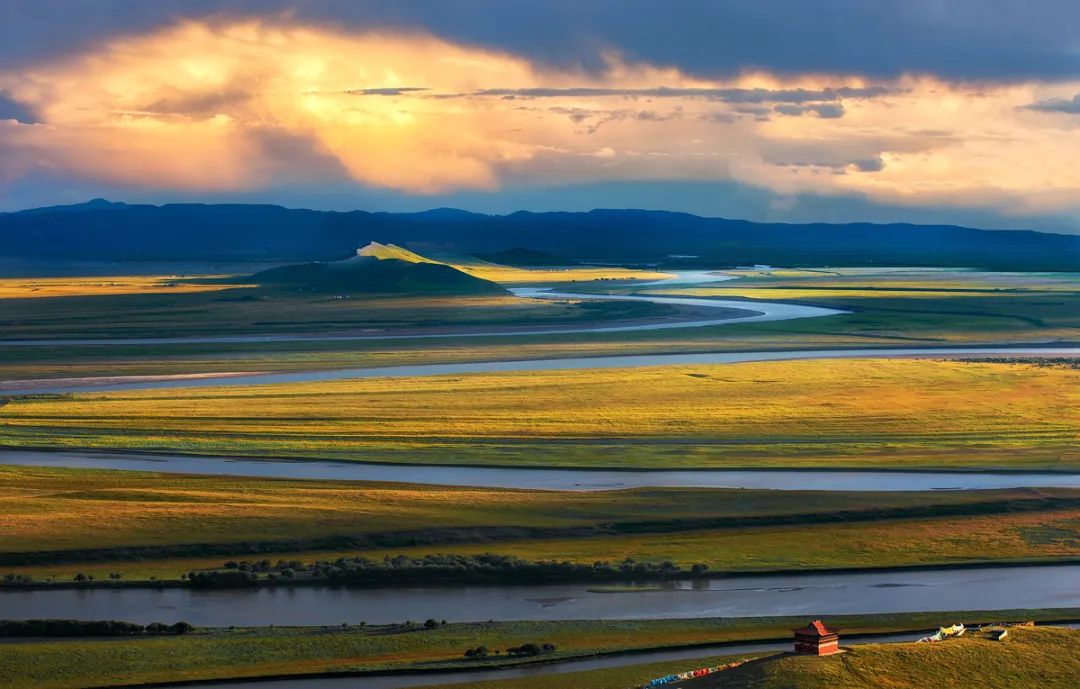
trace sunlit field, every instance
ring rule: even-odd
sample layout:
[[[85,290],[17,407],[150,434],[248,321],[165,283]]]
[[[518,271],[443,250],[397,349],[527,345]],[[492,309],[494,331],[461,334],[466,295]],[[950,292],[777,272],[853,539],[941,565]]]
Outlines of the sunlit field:
[[[449,264],[473,276],[509,285],[569,283],[586,283],[594,281],[634,281],[641,282],[659,280],[673,276],[671,273],[647,270],[640,270],[603,266],[577,266],[542,268],[505,266],[482,261],[470,261],[461,256],[448,260]]]
[[[231,287],[190,280],[202,276],[123,276],[82,277],[8,278],[0,278],[0,300],[12,299],[78,297],[165,293],[176,294],[217,291]],[[39,304],[35,304],[33,308],[44,308]]]
[[[1080,492],[1067,489],[871,493],[655,488],[593,492],[531,491],[352,482],[251,479],[27,467],[0,467],[0,497],[6,506],[0,524],[5,536],[0,547],[0,571],[68,581],[79,571],[103,579],[117,571],[129,579],[174,579],[191,570],[219,567],[229,554],[308,560],[365,554],[373,558],[401,554],[496,552],[531,560],[620,561],[627,557],[652,562],[671,560],[682,566],[705,563],[715,570],[753,570],[885,566],[1080,557]],[[797,547],[809,538],[820,544],[812,550]]]
[[[488,550],[521,558],[567,560],[584,563],[600,560],[618,563],[627,558],[655,562],[669,560],[686,569],[697,563],[708,564],[711,570],[728,571],[812,570],[817,569],[899,567],[918,565],[967,564],[981,562],[1028,562],[1043,559],[1080,560],[1080,508],[1031,514],[996,514],[983,516],[924,519],[903,519],[864,523],[748,528],[642,535],[605,536],[587,539],[531,540],[491,544],[479,549],[474,543],[406,548],[383,548],[363,553],[373,559],[402,554],[416,556],[429,553],[472,554]],[[812,549],[798,545],[813,543]]]
[[[1075,469],[1078,465],[1077,434],[1080,405],[1080,371],[1068,366],[947,361],[867,359],[804,361],[614,370],[532,372],[323,382],[263,386],[81,394],[15,398],[0,409],[0,441],[7,446],[169,451],[206,454],[317,457],[397,462],[467,463],[530,466],[650,467],[893,467]]]

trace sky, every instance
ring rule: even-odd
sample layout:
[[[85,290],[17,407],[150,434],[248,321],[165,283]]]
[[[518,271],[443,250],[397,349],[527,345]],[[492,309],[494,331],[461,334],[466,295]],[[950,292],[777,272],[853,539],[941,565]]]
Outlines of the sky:
[[[906,221],[1080,233],[1080,4],[1072,0],[665,0],[465,0],[415,1],[313,0],[5,0],[0,3],[0,211],[102,198],[133,202],[250,202],[325,209],[412,210],[449,206],[484,212],[645,207],[766,221]]]

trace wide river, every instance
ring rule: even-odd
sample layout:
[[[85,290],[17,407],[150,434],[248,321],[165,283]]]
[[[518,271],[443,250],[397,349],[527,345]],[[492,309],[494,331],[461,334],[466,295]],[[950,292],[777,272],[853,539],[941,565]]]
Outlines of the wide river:
[[[0,450],[0,465],[90,468],[192,474],[277,478],[374,481],[519,489],[599,491],[643,487],[703,487],[789,490],[866,491],[970,490],[1027,487],[1080,487],[1080,473],[940,472],[855,470],[607,470],[485,467],[385,464],[342,461],[298,460],[70,451]]]
[[[121,619],[139,623],[187,621],[198,626],[326,625],[363,622],[380,624],[432,618],[458,622],[496,620],[640,619],[840,614],[1080,606],[1080,564],[913,571],[749,576],[654,583],[645,592],[593,593],[585,583],[520,586],[478,586],[374,589],[319,587],[208,591],[185,589],[89,589],[0,591],[0,609],[7,618]]]

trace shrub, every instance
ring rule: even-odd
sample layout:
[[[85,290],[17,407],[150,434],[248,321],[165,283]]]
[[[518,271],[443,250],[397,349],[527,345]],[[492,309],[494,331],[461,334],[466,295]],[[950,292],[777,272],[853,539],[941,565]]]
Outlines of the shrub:
[[[169,626],[169,632],[176,635],[186,634],[194,630],[194,626],[185,621],[179,621]]]
[[[515,647],[507,648],[507,654],[520,657],[529,657],[552,653],[556,651],[556,645],[549,643],[545,643],[541,644],[531,642]]]

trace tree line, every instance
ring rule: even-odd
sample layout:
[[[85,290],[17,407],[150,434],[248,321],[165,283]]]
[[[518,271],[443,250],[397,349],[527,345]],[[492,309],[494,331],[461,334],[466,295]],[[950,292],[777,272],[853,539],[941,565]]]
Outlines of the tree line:
[[[432,554],[417,558],[402,555],[375,560],[360,556],[308,562],[288,560],[227,561],[221,569],[188,572],[183,578],[194,588],[224,588],[273,584],[323,583],[365,585],[442,582],[491,582],[593,580],[613,580],[635,578],[669,578],[707,575],[709,566],[701,563],[684,568],[669,560],[658,562],[644,562],[629,558],[617,563],[598,561],[591,563],[551,560],[529,561],[513,556],[487,553],[474,555]]]
[[[157,622],[144,625],[124,621],[110,620],[35,619],[30,620],[0,620],[0,637],[64,637],[109,636],[166,635],[180,635],[190,633],[194,628],[191,624],[182,621],[169,625]]]

